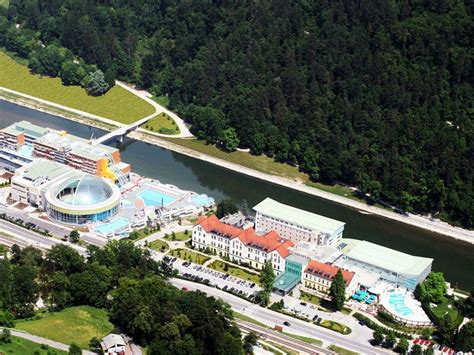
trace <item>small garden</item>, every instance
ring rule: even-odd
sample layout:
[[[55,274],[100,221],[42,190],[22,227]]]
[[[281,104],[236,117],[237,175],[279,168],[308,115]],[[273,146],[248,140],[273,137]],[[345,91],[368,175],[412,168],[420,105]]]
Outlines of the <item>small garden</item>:
[[[179,258],[181,259],[190,261],[194,263],[202,265],[203,264],[210,259],[210,258],[204,255],[197,253],[196,252],[184,249],[174,249],[169,252],[168,256]]]

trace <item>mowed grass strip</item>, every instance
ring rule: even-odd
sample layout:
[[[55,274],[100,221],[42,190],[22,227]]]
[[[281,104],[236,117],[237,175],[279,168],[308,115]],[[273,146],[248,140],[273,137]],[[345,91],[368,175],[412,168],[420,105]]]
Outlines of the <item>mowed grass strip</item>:
[[[0,343],[0,354],[10,354],[33,355],[53,355],[57,354],[58,355],[67,354],[67,352],[51,347],[45,346],[19,337],[11,336],[11,343]]]
[[[258,284],[259,282],[259,275],[255,273],[250,272],[242,268],[236,267],[231,264],[216,260],[208,266],[208,267],[221,272],[229,274],[235,277],[239,278]]]
[[[216,158],[246,167],[264,173],[287,178],[314,188],[362,202],[363,200],[354,195],[354,191],[347,187],[339,185],[328,185],[310,181],[308,175],[298,170],[298,168],[285,163],[278,162],[271,158],[264,155],[253,155],[247,152],[243,151],[226,152],[213,145],[208,144],[204,141],[195,139],[183,139],[161,138],[167,141],[198,152],[209,155]]]
[[[127,124],[154,113],[155,111],[154,107],[142,99],[117,85],[116,85],[104,95],[97,97],[91,96],[87,94],[84,88],[77,86],[66,86],[62,85],[60,78],[54,78],[32,74],[27,67],[19,64],[2,52],[0,52],[0,86],[69,107]]]
[[[87,349],[89,342],[92,337],[96,337],[100,339],[112,331],[113,325],[109,321],[107,311],[88,306],[80,306],[67,308],[59,312],[41,314],[40,319],[21,321],[16,324],[16,328],[23,330],[32,334],[67,344],[75,343],[82,348]]]

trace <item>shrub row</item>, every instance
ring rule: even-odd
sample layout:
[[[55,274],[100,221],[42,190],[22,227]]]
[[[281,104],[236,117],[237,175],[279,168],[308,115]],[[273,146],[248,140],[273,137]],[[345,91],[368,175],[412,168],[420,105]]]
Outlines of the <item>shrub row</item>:
[[[408,339],[412,339],[412,335],[402,332],[396,331],[392,329],[381,326],[366,316],[360,313],[357,312],[353,315],[357,320],[362,321],[371,329],[375,331],[379,331],[384,334],[388,334],[392,332],[394,333],[396,337],[400,338],[404,337]]]

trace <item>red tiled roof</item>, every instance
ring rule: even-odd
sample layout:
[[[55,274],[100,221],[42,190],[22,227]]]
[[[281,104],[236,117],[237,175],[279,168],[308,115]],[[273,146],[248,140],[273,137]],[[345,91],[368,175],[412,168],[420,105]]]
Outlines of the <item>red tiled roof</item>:
[[[218,219],[214,214],[208,217],[202,216],[198,217],[197,223],[207,232],[218,232],[224,235],[229,235],[232,239],[237,237],[246,245],[261,249],[268,253],[269,253],[275,250],[284,258],[288,256],[289,254],[288,248],[294,246],[293,242],[290,241],[279,236],[277,232],[271,231],[262,236],[257,235],[254,229],[250,228],[243,230],[239,228],[225,224]]]
[[[212,215],[208,217],[202,216],[198,217],[197,224],[201,225],[201,226],[207,233],[213,232],[217,232],[220,234],[229,236],[232,239],[236,237],[244,231],[239,228],[226,224],[220,221],[215,215]]]
[[[331,280],[333,279],[339,269],[334,266],[322,263],[318,261],[312,259],[308,264],[304,272],[306,272]],[[343,277],[347,285],[351,283],[354,273],[346,270],[341,269]]]

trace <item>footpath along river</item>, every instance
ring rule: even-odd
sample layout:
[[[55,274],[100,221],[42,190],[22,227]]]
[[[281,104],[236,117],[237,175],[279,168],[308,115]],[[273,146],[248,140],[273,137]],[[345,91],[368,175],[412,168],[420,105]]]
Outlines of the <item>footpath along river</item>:
[[[373,215],[362,214],[356,210],[319,198],[253,178],[183,155],[146,143],[126,138],[121,146],[122,160],[132,165],[132,169],[139,174],[155,178],[163,182],[173,184],[182,188],[210,195],[218,201],[225,197],[230,197],[239,202],[246,201],[250,208],[263,199],[268,196],[284,203],[342,221],[346,223],[344,237],[365,240],[408,253],[436,259],[432,269],[444,272],[447,279],[458,287],[468,290],[474,286],[474,273],[470,272],[474,265],[474,245],[456,240]],[[0,128],[21,120],[27,120],[43,126],[67,131],[75,135],[87,138],[100,136],[105,133],[102,130],[16,105],[0,100]]]

